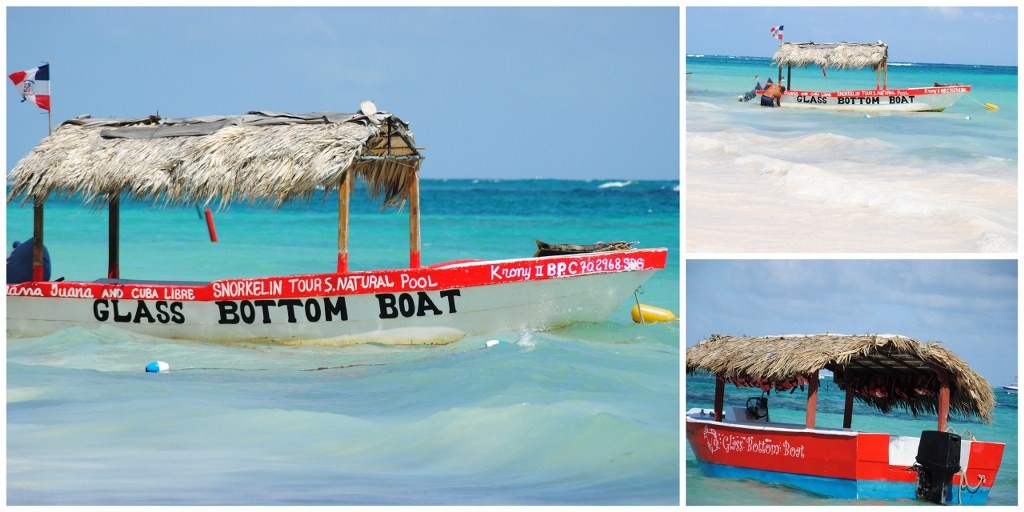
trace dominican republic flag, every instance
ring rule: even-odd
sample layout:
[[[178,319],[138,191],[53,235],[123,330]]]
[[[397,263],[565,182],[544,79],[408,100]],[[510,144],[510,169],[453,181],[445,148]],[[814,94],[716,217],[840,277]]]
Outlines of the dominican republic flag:
[[[775,38],[779,39],[781,41],[783,38],[783,25],[781,25],[777,27],[773,27],[770,29],[771,35],[774,39]]]
[[[49,63],[45,65],[25,71],[21,71],[10,74],[9,77],[23,97],[22,102],[29,100],[33,101],[39,107],[49,112],[50,106]]]

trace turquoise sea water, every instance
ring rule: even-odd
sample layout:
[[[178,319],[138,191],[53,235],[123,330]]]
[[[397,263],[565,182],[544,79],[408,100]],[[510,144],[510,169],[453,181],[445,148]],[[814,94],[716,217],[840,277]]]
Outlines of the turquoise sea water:
[[[299,347],[264,344],[211,344],[196,340],[163,340],[112,329],[71,329],[34,339],[7,339],[7,500],[10,505],[134,505],[677,504],[680,499],[679,323],[636,325],[629,319],[630,297],[603,323],[574,325],[547,332],[499,332],[438,347]],[[534,239],[566,243],[626,240],[644,247],[669,247],[669,264],[644,286],[640,301],[679,312],[679,182],[424,180],[421,189],[423,265],[464,258],[495,259],[533,255]],[[121,214],[121,274],[123,278],[192,280],[333,271],[336,259],[336,195],[304,205],[288,205],[278,211],[241,205],[214,214],[219,243],[209,243],[206,226],[195,210],[124,203]],[[71,199],[47,202],[44,239],[53,259],[53,277],[92,281],[106,275],[107,212],[84,209]],[[406,212],[380,212],[357,191],[351,224],[350,268],[400,268],[408,265],[408,222]],[[32,211],[15,203],[7,205],[6,244],[31,237]],[[154,359],[168,362],[169,373],[146,374],[143,367]],[[490,338],[502,343],[484,349]]]
[[[778,79],[778,69],[766,58],[695,55],[686,56],[686,99],[687,247],[689,252],[1016,252],[1018,236],[1017,68],[898,62],[898,49],[890,48],[888,88],[931,86],[934,82],[970,84],[973,91],[943,112],[897,113],[865,113],[759,107],[757,99],[744,103],[736,98],[755,87],[754,77]],[[829,91],[875,88],[876,74],[869,70],[828,70],[825,77],[817,67],[792,70],[793,89]],[[1000,110],[986,110],[984,103],[996,104]]]
[[[897,505],[909,506],[927,504],[916,500],[847,500],[827,498],[785,486],[744,479],[708,478],[701,473],[692,450],[687,443],[685,459],[686,495],[684,502],[688,505],[788,505],[854,505],[858,506]],[[961,433],[967,429],[979,440],[1006,443],[1002,463],[986,505],[1015,506],[1018,502],[1018,396],[995,388],[997,403],[992,424],[950,417],[949,426]],[[937,427],[933,416],[916,417],[900,410],[885,414],[854,400],[853,428],[859,431],[889,433],[894,435],[919,436],[922,430],[933,430]],[[827,379],[823,379],[818,397],[817,424],[824,427],[842,428],[845,393]],[[769,395],[769,409],[773,421],[801,423],[805,421],[806,393],[796,392],[792,394],[782,393]],[[695,407],[712,408],[714,403],[715,378],[705,373],[686,376],[686,397],[684,410]],[[760,395],[760,391],[727,385],[725,392],[725,406],[742,406],[749,397]]]

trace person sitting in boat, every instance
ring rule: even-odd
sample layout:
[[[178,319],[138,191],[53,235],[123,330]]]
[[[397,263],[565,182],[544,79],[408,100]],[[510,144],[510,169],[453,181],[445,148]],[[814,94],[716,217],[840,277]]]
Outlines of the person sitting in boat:
[[[786,89],[785,87],[774,83],[769,78],[766,84],[766,88],[761,98],[761,106],[772,107],[781,106],[781,98]]]
[[[15,241],[13,244],[13,250],[7,258],[7,284],[16,284],[26,282],[31,282],[33,279],[33,254],[34,236],[22,243]],[[51,265],[48,251],[44,244],[43,249],[43,281],[49,281],[51,273]]]

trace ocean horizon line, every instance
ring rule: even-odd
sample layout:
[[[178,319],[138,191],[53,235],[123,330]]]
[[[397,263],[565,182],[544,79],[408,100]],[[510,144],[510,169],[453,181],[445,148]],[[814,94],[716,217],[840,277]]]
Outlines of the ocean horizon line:
[[[998,68],[1017,69],[1018,65],[994,64],[975,64],[953,63],[930,62],[902,61],[896,60],[888,63],[889,66],[912,66],[916,65],[921,66],[949,66],[971,68],[977,68],[981,67],[988,68]],[[747,56],[703,53],[686,53],[685,58],[722,58],[746,60],[762,60],[770,62],[772,57]]]

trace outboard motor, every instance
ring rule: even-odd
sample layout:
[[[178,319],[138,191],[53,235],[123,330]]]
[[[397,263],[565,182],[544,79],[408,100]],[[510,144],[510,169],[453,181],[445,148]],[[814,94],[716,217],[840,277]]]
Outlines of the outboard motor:
[[[916,495],[918,499],[925,499],[937,504],[945,504],[946,493],[951,483],[952,476],[960,471],[960,458],[961,438],[958,434],[939,431],[923,431],[921,437],[914,467],[918,473]]]

